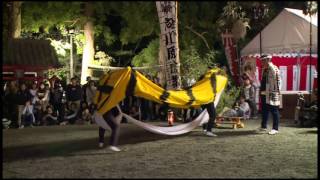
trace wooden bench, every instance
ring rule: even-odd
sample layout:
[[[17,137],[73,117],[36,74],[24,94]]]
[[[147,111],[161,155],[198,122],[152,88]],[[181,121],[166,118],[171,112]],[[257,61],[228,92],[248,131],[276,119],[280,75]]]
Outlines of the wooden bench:
[[[244,119],[243,117],[230,117],[218,116],[217,115],[216,120],[215,122],[218,128],[220,124],[232,124],[233,129],[242,128],[244,127],[244,123],[240,121]]]

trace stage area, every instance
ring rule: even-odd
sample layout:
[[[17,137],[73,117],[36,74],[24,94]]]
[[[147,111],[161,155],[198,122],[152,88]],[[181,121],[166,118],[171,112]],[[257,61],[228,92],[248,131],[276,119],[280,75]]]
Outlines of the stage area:
[[[113,152],[106,148],[98,150],[98,125],[73,125],[3,130],[3,178],[10,178],[317,178],[317,128],[297,128],[294,124],[280,120],[280,133],[274,136],[266,134],[257,134],[253,131],[259,126],[261,120],[247,120],[244,128],[234,130],[230,125],[225,125],[221,128],[213,130],[218,134],[218,137],[208,137],[204,135],[200,127],[187,134],[176,136],[163,136],[150,133],[132,124],[121,124],[120,143],[121,152]],[[166,122],[152,122],[153,124],[166,125]],[[106,141],[110,134],[107,130]],[[268,129],[272,127],[270,121]]]

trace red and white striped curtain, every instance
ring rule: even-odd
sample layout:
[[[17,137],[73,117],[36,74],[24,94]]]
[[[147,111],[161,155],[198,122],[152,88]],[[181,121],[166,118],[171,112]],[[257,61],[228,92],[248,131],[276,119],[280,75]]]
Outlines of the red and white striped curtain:
[[[311,63],[309,56],[293,57],[272,56],[272,61],[279,69],[281,74],[282,84],[281,91],[310,91],[310,82],[311,84],[311,90],[317,87],[317,57],[311,57]],[[258,72],[258,80],[261,81],[261,76],[262,70],[261,65],[261,61],[258,56],[256,59],[256,64]],[[310,71],[311,69],[311,78],[310,75]],[[312,68],[310,69],[310,63]]]

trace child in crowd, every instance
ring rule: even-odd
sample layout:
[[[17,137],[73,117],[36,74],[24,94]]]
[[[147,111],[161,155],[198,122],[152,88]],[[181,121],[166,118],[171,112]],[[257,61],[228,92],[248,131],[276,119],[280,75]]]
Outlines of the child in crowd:
[[[79,124],[91,124],[92,118],[92,116],[91,116],[88,104],[84,101],[83,103],[82,101],[81,107],[79,113],[79,117],[80,117],[77,121],[76,123]]]

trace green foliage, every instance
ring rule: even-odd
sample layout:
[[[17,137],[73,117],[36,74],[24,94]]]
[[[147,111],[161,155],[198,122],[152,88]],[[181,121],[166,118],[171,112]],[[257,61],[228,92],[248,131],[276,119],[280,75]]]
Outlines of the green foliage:
[[[112,45],[117,39],[117,37],[112,33],[110,28],[108,27],[104,27],[104,31],[102,32],[106,45]]]
[[[139,41],[143,37],[149,36],[155,33],[160,32],[160,27],[158,18],[156,8],[155,2],[122,2],[118,8],[119,14],[124,20],[122,28],[119,37],[122,44],[125,45]]]
[[[212,63],[218,63],[221,65],[227,65],[223,47],[221,41],[221,31],[227,27],[231,28],[236,20],[241,19],[245,23],[249,23],[251,28],[244,39],[240,39],[238,44],[240,49],[280,12],[284,7],[305,9],[312,5],[306,1],[299,2],[287,1],[280,1],[264,2],[269,8],[268,16],[258,22],[252,21],[253,17],[253,7],[257,2],[240,2],[235,1],[219,2],[210,2],[182,1],[178,3],[178,25],[180,56],[182,76],[184,81],[189,78],[197,78],[205,71],[206,67]],[[94,11],[94,16],[89,18],[93,20],[94,27],[95,43],[101,50],[110,54],[115,55],[115,59],[123,62],[133,56],[133,53],[138,53],[133,59],[133,64],[137,66],[153,65],[158,64],[159,41],[154,37],[158,37],[160,33],[160,26],[155,2],[131,2],[119,1],[105,2],[99,1],[93,3]],[[56,2],[52,1],[46,2],[40,2],[27,1],[22,3],[22,33],[38,33],[41,26],[42,34],[51,34],[50,29],[56,26],[62,38],[58,39],[54,38],[51,39],[68,41],[66,27],[73,26],[79,30],[83,30],[83,26],[86,19],[84,15],[83,6],[84,2],[78,2],[74,1],[68,2]],[[85,40],[83,33],[79,33],[74,36],[74,41],[78,55],[83,53],[83,48]],[[4,21],[3,38],[7,31],[8,19],[5,12],[3,16]],[[59,56],[66,59],[59,61],[67,61],[69,51],[67,49],[64,56]],[[310,10],[314,12],[318,9],[315,3]],[[39,39],[49,37],[44,35],[37,35]],[[3,6],[4,13],[7,7]],[[115,24],[120,27],[114,27]]]
[[[69,72],[69,68],[66,66],[64,66],[64,67],[56,69],[49,69],[48,72],[48,77],[49,79],[53,77],[54,76],[55,76],[62,80],[66,80],[67,79],[67,75]]]
[[[53,69],[52,71],[48,71],[50,72],[49,75],[55,75],[61,79],[62,78],[66,78],[66,74],[65,73],[69,72],[69,69],[66,67],[69,67],[70,55],[70,43],[62,41],[63,40],[55,40],[50,38],[46,38],[51,41],[51,44],[54,48],[58,56],[58,59],[59,63],[64,67],[59,69]]]
[[[133,57],[132,64],[137,67],[146,66],[153,66],[157,64],[158,64],[159,43],[159,42],[159,38],[152,40],[147,47],[143,49],[140,53]],[[157,72],[157,70],[153,69],[147,69],[149,70],[144,70],[149,74],[155,75]]]
[[[80,10],[80,2],[56,2],[52,1],[39,3],[39,2],[26,1],[22,5],[22,31],[39,32],[39,28],[43,26],[44,32],[48,32],[49,28],[54,26],[58,24],[66,25],[74,23],[75,20],[79,18]]]
[[[217,21],[221,13],[224,6],[225,2],[207,2],[183,1],[178,3],[179,7],[178,12],[179,28],[179,46],[181,50],[189,49],[191,45],[195,46],[201,58],[211,51],[223,51],[222,46],[219,47],[219,42],[221,42],[221,35],[218,31],[218,26]]]
[[[95,59],[94,63],[95,62],[97,61],[99,65],[105,66],[109,66],[114,60],[113,58],[104,52],[103,51],[99,51],[95,53]]]
[[[222,111],[224,107],[229,107],[229,108],[233,107],[234,104],[238,97],[240,93],[240,89],[238,87],[234,86],[233,86],[229,89],[227,89],[227,86],[221,96],[218,104],[216,110],[217,114],[218,114]]]
[[[70,51],[70,47],[71,47],[70,43],[64,42],[61,40],[56,40],[49,38],[47,39],[51,41],[51,44],[55,49],[58,55],[58,56],[65,57],[66,57],[67,53],[67,51]]]
[[[237,20],[241,20],[245,25],[245,26],[249,26],[249,18],[246,17],[247,15],[246,11],[245,11],[240,2],[234,1],[229,1],[225,7],[223,8],[223,12],[220,16],[218,21],[218,25],[221,32],[222,32],[226,29],[227,29],[231,30],[235,22],[236,24]]]
[[[85,41],[85,37],[84,34],[80,33],[82,34],[76,34],[74,37],[74,43],[75,43],[77,48],[77,52],[75,53],[79,54],[83,54],[83,49]]]
[[[211,51],[207,53],[204,57],[201,57],[196,48],[194,45],[191,45],[189,49],[183,50],[182,50],[180,54],[181,56],[180,60],[181,64],[181,76],[182,82],[184,86],[189,86],[188,82],[191,80],[195,80],[196,81],[200,76],[206,72],[208,67],[211,66],[216,63],[216,54],[218,54],[214,51]]]

